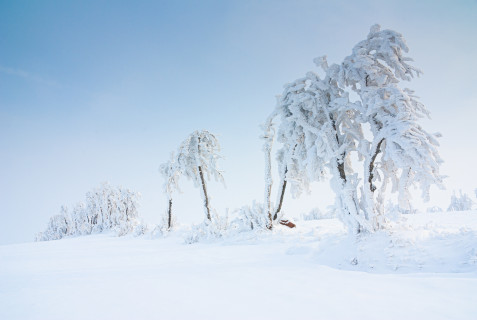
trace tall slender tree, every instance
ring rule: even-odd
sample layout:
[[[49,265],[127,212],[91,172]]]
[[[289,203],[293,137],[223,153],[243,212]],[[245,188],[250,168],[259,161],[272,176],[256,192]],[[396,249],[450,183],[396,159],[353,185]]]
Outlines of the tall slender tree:
[[[213,177],[218,181],[225,183],[221,172],[217,166],[217,161],[220,157],[220,146],[216,136],[205,130],[201,131],[196,131],[189,135],[181,144],[178,150],[176,160],[177,164],[182,175],[193,181],[195,186],[200,188],[204,206],[205,216],[208,221],[212,220],[210,201],[210,197],[208,193],[206,181]]]
[[[181,172],[178,163],[177,163],[173,153],[171,153],[170,160],[165,163],[161,165],[159,170],[164,179],[163,187],[168,199],[168,207],[167,214],[166,218],[167,230],[171,229],[173,225],[172,206],[173,202],[172,195],[174,191],[180,191],[179,186],[179,180]]]
[[[273,220],[277,218],[272,218],[272,211],[273,209],[271,201],[271,195],[273,183],[272,174],[272,163],[271,156],[273,144],[275,136],[275,129],[274,125],[273,120],[276,115],[274,112],[268,118],[266,122],[262,126],[263,134],[262,139],[264,140],[263,149],[264,154],[265,158],[265,183],[264,206],[268,223],[267,228],[272,230],[273,224]]]

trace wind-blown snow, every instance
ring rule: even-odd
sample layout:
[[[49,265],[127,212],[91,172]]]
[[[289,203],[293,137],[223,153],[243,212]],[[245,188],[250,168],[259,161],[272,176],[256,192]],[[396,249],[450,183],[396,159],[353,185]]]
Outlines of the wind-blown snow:
[[[410,214],[406,220],[394,224],[391,229],[366,236],[350,237],[337,219],[298,221],[295,229],[278,226],[273,232],[241,233],[211,242],[186,245],[183,239],[187,232],[184,228],[170,233],[167,238],[151,239],[146,236],[136,238],[129,236],[119,238],[106,234],[43,242],[0,246],[0,319],[434,319],[475,319],[477,309],[477,212]]]

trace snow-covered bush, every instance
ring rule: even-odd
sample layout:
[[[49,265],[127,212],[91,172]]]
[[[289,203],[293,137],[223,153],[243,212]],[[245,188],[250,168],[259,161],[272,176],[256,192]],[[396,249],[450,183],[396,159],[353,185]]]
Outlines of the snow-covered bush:
[[[460,190],[458,196],[454,190],[452,197],[451,195],[451,201],[447,211],[462,211],[471,210],[474,203],[471,198]]]
[[[36,241],[54,240],[73,235],[84,235],[111,230],[115,232],[120,236],[131,232],[141,225],[138,214],[138,201],[141,194],[122,187],[115,187],[111,186],[107,183],[103,183],[100,187],[86,194],[85,203],[81,202],[74,205],[70,213],[64,205],[61,210],[61,214],[53,216],[50,220],[46,230],[40,233],[36,237]]]
[[[317,208],[312,209],[309,213],[303,213],[302,215],[302,219],[306,221],[314,220],[327,219],[334,218],[336,215],[336,213],[333,206],[328,211],[324,212]]]
[[[214,210],[211,215],[211,219],[205,219],[201,224],[193,225],[191,229],[188,233],[185,238],[185,243],[190,244],[195,243],[200,241],[215,240],[224,236],[230,230],[230,226],[228,216],[227,214],[223,217],[219,216]]]
[[[171,215],[169,210],[164,212],[160,218],[159,224],[156,225],[152,227],[151,236],[153,238],[159,238],[164,236],[170,231],[177,226],[177,220],[175,215]]]
[[[433,206],[433,207],[426,208],[428,209],[426,210],[428,213],[432,213],[443,212],[443,209],[442,208],[437,206]]]
[[[67,215],[62,214],[58,214],[51,217],[48,224],[47,229],[43,232],[38,233],[35,238],[35,241],[57,240],[69,235],[72,229],[72,225]]]
[[[386,216],[386,220],[381,222],[381,226],[384,227],[390,224],[391,221],[396,221],[400,219],[401,215],[406,213],[400,206],[396,204],[391,201],[388,201],[385,207],[384,212]]]
[[[267,214],[265,214],[266,208],[260,203],[254,201],[251,206],[246,205],[242,207],[234,212],[238,217],[233,221],[233,225],[240,231],[256,230],[260,230],[269,229],[270,221]]]
[[[148,228],[146,224],[139,224],[135,226],[132,232],[132,234],[136,237],[141,236],[147,233],[148,232]]]
[[[152,239],[156,239],[164,237],[164,236],[171,230],[167,228],[167,224],[162,224],[161,222],[160,224],[152,226],[149,236]]]

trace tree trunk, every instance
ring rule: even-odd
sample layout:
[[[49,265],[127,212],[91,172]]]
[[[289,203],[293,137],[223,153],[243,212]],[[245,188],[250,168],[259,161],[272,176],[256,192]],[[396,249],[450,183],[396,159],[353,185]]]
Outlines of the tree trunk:
[[[333,169],[333,175],[337,177],[334,179],[341,179],[336,183],[332,183],[338,198],[340,202],[341,210],[345,210],[351,218],[347,219],[349,226],[353,228],[356,233],[360,233],[363,228],[366,228],[365,222],[359,215],[359,208],[356,191],[351,189],[352,183],[346,178],[345,164],[346,154],[344,151],[340,156],[336,158],[336,168]],[[332,113],[329,113],[329,119],[335,133],[336,151],[342,145],[339,136],[339,128],[337,128],[335,120]],[[352,189],[355,189],[354,185]]]
[[[344,165],[344,160],[346,156],[346,152],[341,154],[341,160],[340,158],[336,158],[337,168],[339,172],[340,177],[343,182],[343,184],[346,183],[346,175]],[[336,145],[337,149],[340,144],[337,127],[336,128],[336,123],[332,114],[330,112],[329,116],[330,122],[331,120],[332,127],[335,133],[335,134]]]
[[[362,229],[359,214],[358,204],[357,203],[355,194],[351,192],[344,169],[343,159],[337,158],[336,161],[336,166],[333,170],[334,179],[338,179],[334,184],[332,181],[332,186],[339,200],[340,206],[340,210],[344,210],[345,214],[346,212],[349,217],[345,219],[348,225],[355,233],[359,233]]]
[[[338,159],[337,157],[337,168],[339,172],[340,177],[343,181],[343,183],[346,183],[347,179],[346,180],[346,175],[344,165],[345,152],[341,155],[341,159]]]
[[[266,211],[268,222],[267,228],[271,230],[273,226],[272,212],[271,201],[271,195],[273,180],[272,182],[271,163],[271,151],[273,140],[273,136],[270,131],[271,123],[271,119],[267,128],[268,130],[264,137],[266,141],[263,148],[265,155],[265,203]]]
[[[270,231],[271,230],[273,225],[272,221],[275,219],[272,220],[271,207],[271,202],[270,202],[272,186],[273,185],[269,184],[268,185],[266,189],[266,201],[267,201],[265,205],[266,205],[267,211],[268,224],[267,227]]]
[[[276,220],[278,218],[278,214],[281,210],[282,205],[284,197],[286,186],[287,184],[286,175],[288,171],[288,169],[286,165],[285,167],[283,177],[281,185],[281,190],[278,208],[277,209],[275,212],[273,219],[274,220]],[[298,145],[298,144],[299,143],[295,144],[292,151],[292,155],[293,155]]]
[[[373,185],[374,171],[374,163],[378,154],[381,152],[381,144],[383,143],[384,139],[384,138],[380,140],[377,145],[373,155],[369,164],[368,171],[369,169],[368,176],[368,180],[370,191],[373,192],[376,190],[376,186]]]
[[[206,183],[203,174],[201,166],[198,166],[199,173],[202,185],[203,194],[204,198],[204,203],[206,210],[207,214],[207,218],[210,222],[211,220],[211,218],[209,204],[207,192],[206,187]]]
[[[378,155],[381,151],[381,146],[384,141],[383,137],[370,151],[370,155],[366,157],[366,160],[364,166],[364,180],[368,185],[363,187],[364,197],[364,210],[366,217],[371,223],[373,228],[376,229],[380,227],[377,224],[377,215],[379,214],[376,210],[374,193],[377,188],[373,183],[375,168],[375,162]]]
[[[172,226],[172,200],[170,197],[169,201],[168,214],[168,230],[170,230]]]
[[[283,202],[285,192],[286,188],[287,181],[286,179],[287,167],[285,167],[285,169],[282,181],[280,195],[279,203],[276,211],[274,215],[273,220],[275,220],[278,218],[278,214],[281,210]]]

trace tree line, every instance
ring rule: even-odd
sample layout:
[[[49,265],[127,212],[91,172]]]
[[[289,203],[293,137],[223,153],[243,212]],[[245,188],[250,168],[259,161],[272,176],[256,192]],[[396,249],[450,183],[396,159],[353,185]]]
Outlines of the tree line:
[[[442,161],[437,150],[439,134],[429,133],[420,124],[421,118],[430,118],[430,113],[410,89],[403,87],[402,83],[420,75],[421,71],[411,64],[412,59],[406,55],[409,50],[402,34],[392,30],[382,30],[379,25],[374,25],[365,39],[356,44],[349,55],[340,63],[329,64],[325,56],[313,59],[317,70],[307,72],[304,76],[285,85],[276,105],[262,125],[262,134],[264,158],[264,203],[241,209],[242,218],[250,228],[273,229],[280,219],[285,192],[291,192],[295,198],[309,189],[310,183],[323,180],[331,175],[330,184],[335,194],[335,209],[342,221],[355,233],[375,231],[386,226],[388,220],[385,208],[385,200],[389,191],[397,195],[397,205],[403,210],[411,210],[409,188],[414,186],[421,190],[423,199],[428,201],[431,184],[443,189],[443,176],[438,172]],[[175,224],[173,194],[179,190],[180,177],[190,179],[199,190],[203,201],[204,226],[212,226],[221,220],[211,205],[207,183],[212,179],[225,182],[216,162],[221,158],[219,141],[215,135],[206,130],[192,132],[159,168],[164,181],[163,190],[167,197],[168,204],[162,227],[163,231],[171,230]],[[129,231],[137,219],[136,206],[137,195],[104,186],[87,197],[87,210],[80,206],[74,209],[71,220],[66,219],[66,214],[52,218],[48,232],[56,235],[78,233],[85,234],[122,225]],[[275,158],[277,162],[279,179],[276,201],[272,201],[272,155],[275,142],[279,146]],[[52,237],[44,234],[39,237]]]
[[[387,221],[384,205],[387,190],[397,194],[398,206],[404,210],[409,210],[411,196],[409,188],[415,186],[421,190],[423,199],[429,201],[429,189],[432,184],[443,189],[443,176],[438,172],[442,161],[437,150],[439,134],[428,133],[420,124],[420,118],[430,118],[429,110],[417,99],[412,90],[402,87],[401,83],[420,75],[421,71],[411,64],[412,59],[404,55],[409,51],[402,34],[392,30],[381,30],[380,25],[373,25],[366,39],[353,46],[351,54],[339,64],[328,64],[326,56],[313,59],[323,76],[316,71],[309,71],[305,76],[285,85],[282,95],[278,97],[276,106],[262,127],[263,131],[265,162],[265,191],[264,204],[257,214],[261,215],[267,229],[272,229],[280,213],[287,185],[295,198],[308,189],[311,182],[323,180],[327,174],[331,175],[331,186],[336,196],[335,206],[340,217],[353,232],[372,232],[384,227]],[[201,190],[207,220],[211,220],[209,201],[204,174],[223,180],[215,164],[218,158],[219,144],[215,136],[207,131],[196,131],[187,138],[168,162],[161,166],[161,172],[166,182],[164,188],[169,200],[168,221],[172,221],[172,192],[177,190],[179,177],[183,175],[192,180]],[[281,143],[276,155],[279,171],[278,193],[276,202],[271,201],[272,184],[272,149],[274,142]],[[353,168],[351,159],[354,155],[356,159],[358,169]],[[361,179],[357,170],[361,170]]]

